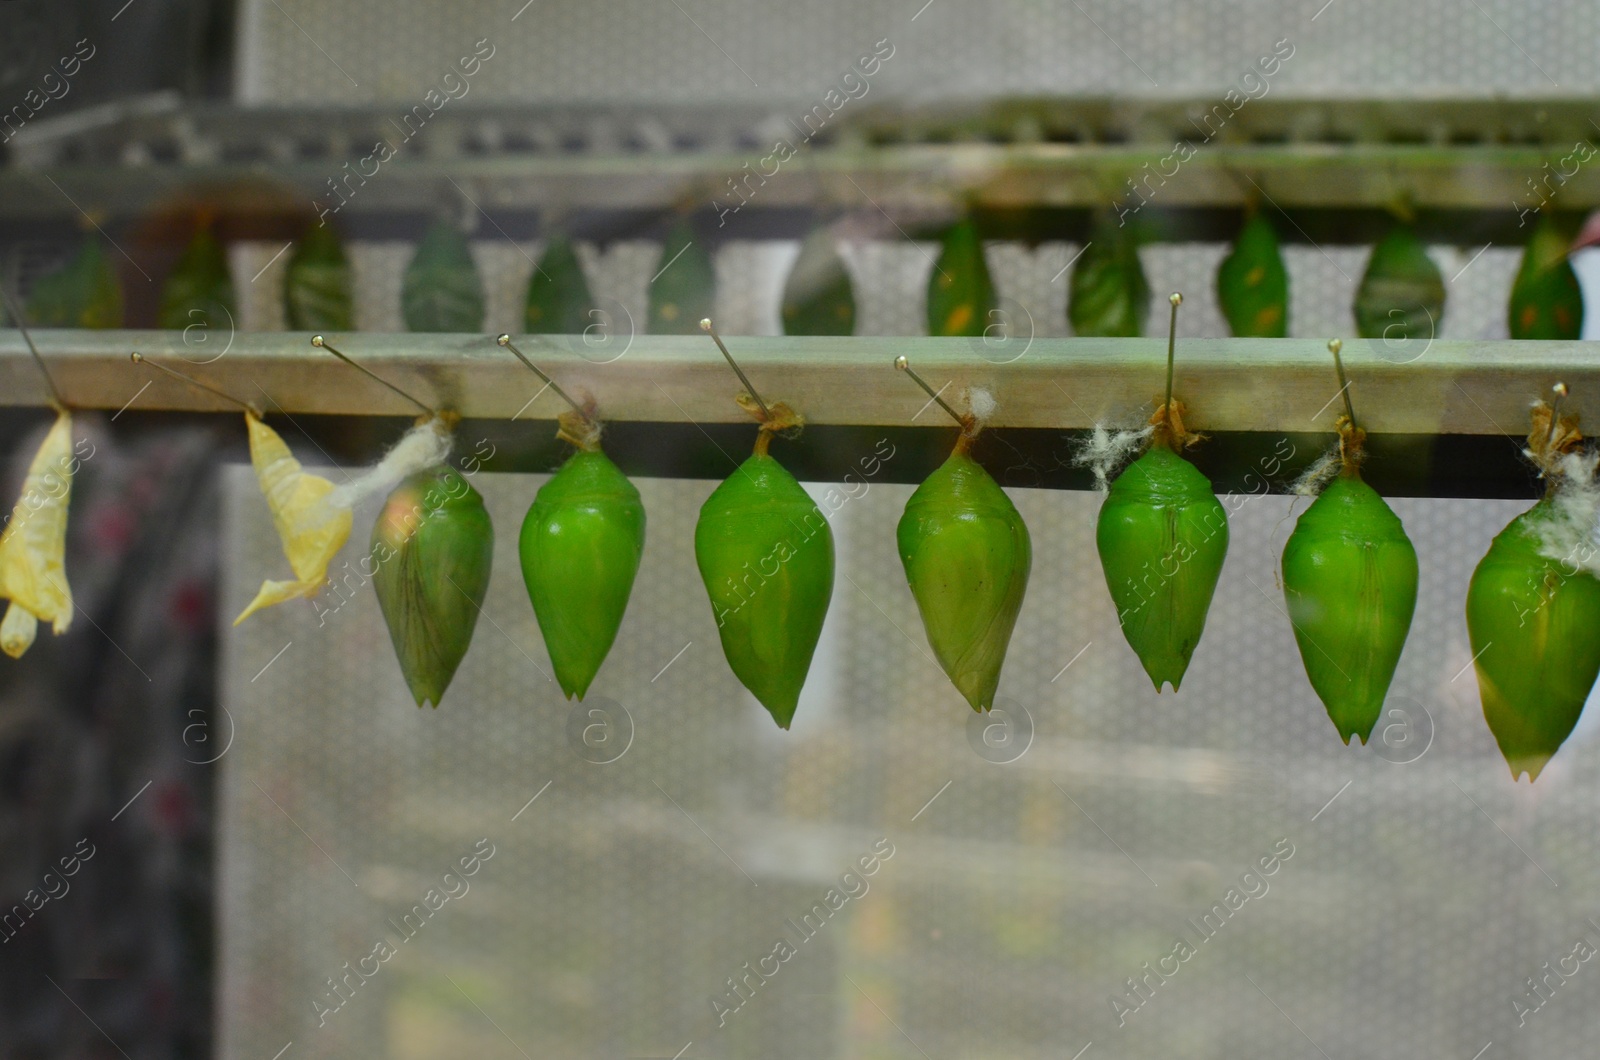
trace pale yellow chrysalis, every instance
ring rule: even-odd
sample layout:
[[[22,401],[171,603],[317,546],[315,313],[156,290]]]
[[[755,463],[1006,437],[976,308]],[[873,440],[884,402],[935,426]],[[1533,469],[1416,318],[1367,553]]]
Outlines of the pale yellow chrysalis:
[[[292,599],[315,597],[325,583],[327,566],[347,541],[353,525],[350,507],[327,503],[334,486],[329,480],[304,471],[279,435],[249,411],[246,415],[253,466],[285,553],[297,579],[293,581],[265,581],[256,597],[234,622],[235,626],[257,610]]]
[[[0,650],[17,659],[33,644],[39,621],[49,621],[56,635],[67,632],[73,616],[73,603],[64,568],[65,536],[72,475],[78,465],[72,454],[71,419],[69,411],[59,408],[57,418],[31,463],[18,501],[0,539],[0,597],[11,601],[0,624]]]

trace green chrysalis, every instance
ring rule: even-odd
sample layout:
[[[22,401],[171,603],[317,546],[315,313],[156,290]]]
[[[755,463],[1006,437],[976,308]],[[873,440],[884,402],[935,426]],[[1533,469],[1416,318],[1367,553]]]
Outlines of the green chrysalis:
[[[226,331],[232,328],[236,319],[233,288],[225,250],[213,234],[210,223],[200,226],[163,286],[157,320],[157,327],[173,330],[182,330],[195,326]]]
[[[1415,338],[1426,340],[1436,336],[1442,324],[1446,294],[1442,275],[1413,229],[1406,223],[1397,226],[1374,247],[1356,295],[1354,310],[1359,334],[1364,338],[1397,342]]]
[[[646,519],[638,490],[600,449],[600,427],[592,405],[579,405],[503,337],[499,340],[575,409],[561,415],[558,436],[578,449],[539,490],[523,521],[519,541],[519,555],[525,584],[563,695],[582,699],[615,641],[642,557]]]
[[[489,582],[493,550],[493,528],[480,495],[458,471],[444,464],[410,476],[389,495],[372,533],[371,556],[375,591],[407,684],[419,707],[427,703],[437,708],[470,644]]]
[[[583,334],[593,321],[590,315],[594,307],[594,302],[573,244],[563,236],[557,235],[551,237],[529,281],[524,312],[526,331],[536,334]]]
[[[351,267],[332,224],[323,223],[311,227],[296,246],[286,268],[284,288],[285,315],[289,330],[314,331],[348,331],[354,327]]]
[[[648,327],[651,334],[695,334],[701,320],[711,315],[715,298],[715,268],[707,249],[694,238],[694,232],[685,221],[679,220],[668,234],[649,290]]]
[[[1068,315],[1074,334],[1083,337],[1136,337],[1141,335],[1149,304],[1150,290],[1138,254],[1136,241],[1131,230],[1112,223],[1110,214],[1099,214],[1092,225],[1091,238],[1080,253],[1070,281]]]
[[[1282,574],[1288,613],[1307,676],[1345,744],[1355,735],[1365,744],[1380,715],[1410,627],[1418,590],[1418,559],[1399,517],[1360,476],[1359,465],[1364,433],[1355,425],[1341,364],[1339,374],[1346,397],[1346,415],[1339,420],[1340,472],[1300,517],[1282,552]],[[1329,345],[1338,361],[1338,341]]]
[[[982,243],[975,225],[970,218],[963,218],[944,235],[940,254],[929,277],[926,304],[928,334],[935,337],[982,336],[991,321],[989,315],[997,303],[997,296],[984,255]]]
[[[441,219],[428,230],[404,273],[401,294],[402,315],[407,329],[412,332],[476,332],[481,329],[484,313],[484,298],[480,278],[466,238],[456,226]]]
[[[1578,339],[1581,333],[1583,317],[1583,295],[1576,275],[1568,258],[1568,239],[1558,223],[1548,213],[1542,215],[1531,234],[1511,291],[1508,310],[1508,326],[1511,339]]]
[[[975,712],[991,709],[1004,660],[1026,589],[1031,567],[1031,539],[1022,517],[1000,486],[968,453],[980,426],[974,416],[962,417],[946,406],[964,427],[951,456],[920,485],[909,500],[896,530],[899,553],[931,647],[948,677]],[[895,364],[910,373],[903,357]]]
[[[1113,481],[1098,518],[1096,544],[1123,633],[1159,692],[1168,681],[1177,692],[1202,633],[1230,538],[1226,514],[1205,476],[1178,453],[1195,439],[1182,426],[1182,405],[1171,398],[1176,316],[1181,295],[1173,294],[1166,401],[1151,420],[1154,429],[1148,450]]]
[[[801,426],[802,419],[782,403],[768,406],[752,391],[739,402],[759,418],[761,425],[753,455],[713,491],[701,508],[695,531],[695,555],[710,600],[726,660],[743,685],[764,705],[781,729],[789,728],[825,620],[833,586],[834,550],[831,528],[820,509],[790,473],[767,452],[772,434]]]
[[[1232,334],[1237,337],[1282,338],[1287,335],[1288,277],[1274,228],[1261,214],[1252,211],[1247,218],[1232,249],[1220,264],[1217,275],[1217,298]]]
[[[1600,671],[1600,580],[1574,560],[1574,553],[1586,547],[1584,536],[1571,535],[1556,501],[1563,486],[1559,457],[1581,441],[1572,419],[1560,420],[1559,411],[1543,403],[1535,406],[1529,450],[1551,484],[1544,498],[1509,523],[1495,538],[1474,572],[1467,593],[1466,618],[1484,715],[1515,780],[1526,771],[1532,783],[1574,728]],[[1544,553],[1557,541],[1566,554],[1557,561]],[[1563,538],[1576,537],[1569,551]]]
[[[826,227],[818,227],[802,243],[800,252],[785,284],[781,309],[782,322],[785,335],[816,336],[850,335],[854,333],[856,309],[851,278],[835,247],[831,231]]]
[[[35,326],[57,328],[109,329],[122,327],[124,322],[123,296],[116,270],[105,254],[99,240],[92,236],[86,238],[72,258],[62,268],[35,281],[25,312],[29,322]]]

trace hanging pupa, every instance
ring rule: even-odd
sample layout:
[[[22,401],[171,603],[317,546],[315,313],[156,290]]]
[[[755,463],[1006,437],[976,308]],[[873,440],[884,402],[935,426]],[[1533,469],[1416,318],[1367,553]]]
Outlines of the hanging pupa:
[[[1436,336],[1442,324],[1446,294],[1442,275],[1411,226],[1402,222],[1375,245],[1357,291],[1354,310],[1360,337],[1396,343],[1411,339],[1427,340]]]
[[[667,234],[655,274],[649,286],[648,323],[649,334],[695,334],[699,322],[713,311],[716,281],[714,264],[706,248],[695,239],[693,231],[685,221],[679,220]]]
[[[0,598],[9,601],[0,625],[0,649],[13,658],[20,658],[35,640],[39,621],[49,622],[56,636],[68,631],[75,609],[65,570],[65,541],[72,480],[80,464],[73,451],[71,416],[23,324],[19,323],[23,336],[50,389],[56,418],[31,462],[18,499],[0,537]],[[7,292],[4,299],[8,309],[16,315],[17,308]]]
[[[1270,222],[1253,208],[1249,213],[1234,245],[1219,267],[1217,275],[1217,301],[1235,337],[1279,338],[1287,335],[1288,275],[1280,251],[1278,238]]]
[[[1539,340],[1580,338],[1583,318],[1583,294],[1568,257],[1568,239],[1557,221],[1547,213],[1541,216],[1531,234],[1511,290],[1508,309],[1508,328],[1511,339]]]
[[[354,326],[351,266],[333,226],[324,222],[310,228],[296,245],[285,270],[284,293],[285,316],[289,329],[305,331],[326,330],[347,331]]]
[[[806,238],[785,284],[781,306],[781,316],[784,334],[796,336],[840,336],[854,334],[856,309],[851,278],[835,247],[831,229],[821,225]]]
[[[204,217],[189,244],[163,285],[157,317],[157,327],[182,331],[194,326],[229,334],[237,319],[232,281],[224,247],[215,237],[209,217]]]
[[[413,332],[475,332],[480,329],[484,313],[484,298],[481,280],[467,239],[455,225],[442,219],[432,225],[419,245],[403,276],[401,295],[402,314],[407,330]]]
[[[1338,457],[1313,470],[1305,488],[1312,490],[1327,473],[1336,474],[1298,520],[1282,553],[1282,575],[1288,613],[1307,676],[1346,745],[1356,735],[1364,745],[1380,715],[1412,621],[1418,589],[1418,558],[1398,516],[1360,476],[1365,432],[1356,426],[1337,341],[1330,342],[1345,400],[1345,415],[1337,421]]]
[[[928,335],[936,337],[980,337],[991,323],[990,315],[997,303],[996,291],[985,259],[982,242],[976,226],[970,218],[964,217],[943,236],[941,252],[928,279],[926,308]]]
[[[75,255],[60,269],[41,278],[34,283],[26,310],[27,321],[36,326],[50,328],[111,329],[122,328],[124,321],[123,296],[116,270],[104,252],[98,238],[91,236],[86,238]]]
[[[1124,635],[1159,692],[1168,681],[1177,692],[1199,640],[1226,553],[1229,535],[1225,512],[1204,475],[1179,453],[1201,439],[1187,432],[1182,421],[1183,404],[1172,398],[1175,326],[1181,295],[1173,294],[1169,342],[1166,400],[1150,419],[1152,429],[1148,449],[1113,481],[1098,518],[1096,544]]]
[[[1592,573],[1597,492],[1594,454],[1583,451],[1575,417],[1560,417],[1559,400],[1566,388],[1558,384],[1556,405],[1536,404],[1526,453],[1548,481],[1545,496],[1531,508],[1511,521],[1496,537],[1475,570],[1467,591],[1466,620],[1484,715],[1515,780],[1525,772],[1533,782],[1573,729],[1600,672],[1600,580]]]
[[[1133,230],[1112,222],[1111,214],[1103,213],[1097,215],[1092,225],[1089,240],[1079,254],[1069,283],[1068,318],[1075,335],[1082,337],[1136,337],[1141,335],[1149,305],[1150,289],[1141,263]]]
[[[418,706],[437,706],[468,649],[488,586],[493,554],[493,528],[481,497],[460,472],[442,462],[449,454],[456,415],[435,410],[379,378],[426,413],[376,467],[335,493],[336,500],[382,488],[401,480],[386,499],[372,533],[369,553],[375,592],[408,687]],[[371,376],[369,372],[315,336],[312,342]]]
[[[562,235],[551,237],[529,281],[524,308],[525,329],[531,334],[583,334],[596,320],[590,315],[594,310],[594,301],[586,281],[581,263],[571,242]]]
[[[700,510],[695,533],[696,561],[710,599],[725,657],[736,676],[770,713],[780,728],[789,729],[823,625],[831,597],[834,567],[833,537],[825,516],[792,475],[767,452],[773,434],[800,428],[802,417],[783,404],[764,404],[724,347],[708,320],[701,321],[747,388],[738,403],[760,421],[754,454],[712,492]]]
[[[994,479],[969,455],[972,444],[993,409],[993,397],[977,389],[968,394],[973,410],[964,416],[945,403],[900,357],[895,362],[961,424],[962,430],[951,456],[912,493],[897,527],[898,550],[930,644],[945,673],[975,712],[991,709],[1007,649],[1025,593],[1031,566],[1031,539],[1021,515]]]
[[[291,600],[316,598],[327,582],[326,567],[347,541],[352,527],[352,503],[327,479],[305,471],[279,435],[263,422],[253,406],[217,389],[134,353],[131,361],[144,364],[241,407],[244,412],[252,464],[286,558],[295,576],[293,580],[265,580],[255,597],[232,623],[235,627],[256,611]]]
[[[582,700],[615,641],[642,557],[646,518],[638,490],[600,448],[601,427],[592,402],[579,405],[502,335],[499,340],[573,407],[560,415],[558,436],[578,449],[538,491],[521,527],[518,554],[527,591],[563,695]]]

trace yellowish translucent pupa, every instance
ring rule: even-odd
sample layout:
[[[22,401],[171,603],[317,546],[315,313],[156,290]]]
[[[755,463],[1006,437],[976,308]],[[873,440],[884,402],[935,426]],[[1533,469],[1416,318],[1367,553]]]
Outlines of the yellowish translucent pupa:
[[[73,616],[73,603],[64,568],[65,537],[72,476],[78,466],[72,450],[70,412],[59,407],[56,420],[30,465],[19,499],[0,538],[0,597],[10,601],[0,625],[0,650],[17,659],[33,644],[39,621],[49,621],[55,634],[67,632]]]
[[[304,471],[280,436],[251,412],[246,413],[252,463],[284,550],[296,578],[292,581],[265,580],[258,594],[234,622],[235,627],[253,612],[291,599],[315,597],[325,584],[327,566],[349,538],[352,526],[352,513],[349,507],[328,502],[335,487],[329,480]]]

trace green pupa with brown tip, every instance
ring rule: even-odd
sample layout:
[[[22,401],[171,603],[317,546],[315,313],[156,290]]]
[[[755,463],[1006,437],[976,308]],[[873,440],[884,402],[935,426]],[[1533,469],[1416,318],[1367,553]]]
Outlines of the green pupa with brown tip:
[[[897,527],[898,550],[931,647],[947,677],[975,711],[982,712],[992,708],[1007,650],[1024,597],[1031,567],[1031,538],[1015,505],[987,471],[969,455],[980,426],[977,418],[968,415],[951,456],[912,493]]]
[[[1096,544],[1123,634],[1159,693],[1167,682],[1177,692],[1202,633],[1226,553],[1229,535],[1226,513],[1205,476],[1179,453],[1199,439],[1182,425],[1182,403],[1172,399],[1173,337],[1169,334],[1167,399],[1150,420],[1154,428],[1148,449],[1112,482],[1097,522]],[[1173,335],[1180,295],[1171,296]]]
[[[1417,599],[1419,567],[1416,552],[1399,518],[1379,494],[1363,481],[1359,471],[1365,432],[1355,425],[1347,396],[1346,414],[1336,423],[1340,438],[1339,471],[1298,520],[1283,549],[1281,568],[1288,613],[1307,677],[1346,745],[1354,735],[1365,745],[1381,712],[1407,638]]]
[[[372,533],[371,548],[374,586],[406,683],[418,706],[438,706],[470,644],[489,583],[493,551],[493,527],[480,495],[458,470],[442,464],[408,477],[389,495]]]
[[[1545,497],[1502,529],[1473,573],[1466,598],[1466,621],[1485,719],[1516,781],[1525,772],[1533,782],[1575,727],[1600,671],[1600,582],[1583,564],[1594,556],[1584,533],[1572,534],[1558,503],[1563,484],[1561,456],[1577,448],[1581,440],[1574,420],[1560,418],[1558,411],[1543,403],[1535,406],[1528,448],[1550,484]],[[1554,543],[1564,558],[1554,559],[1546,554]]]

